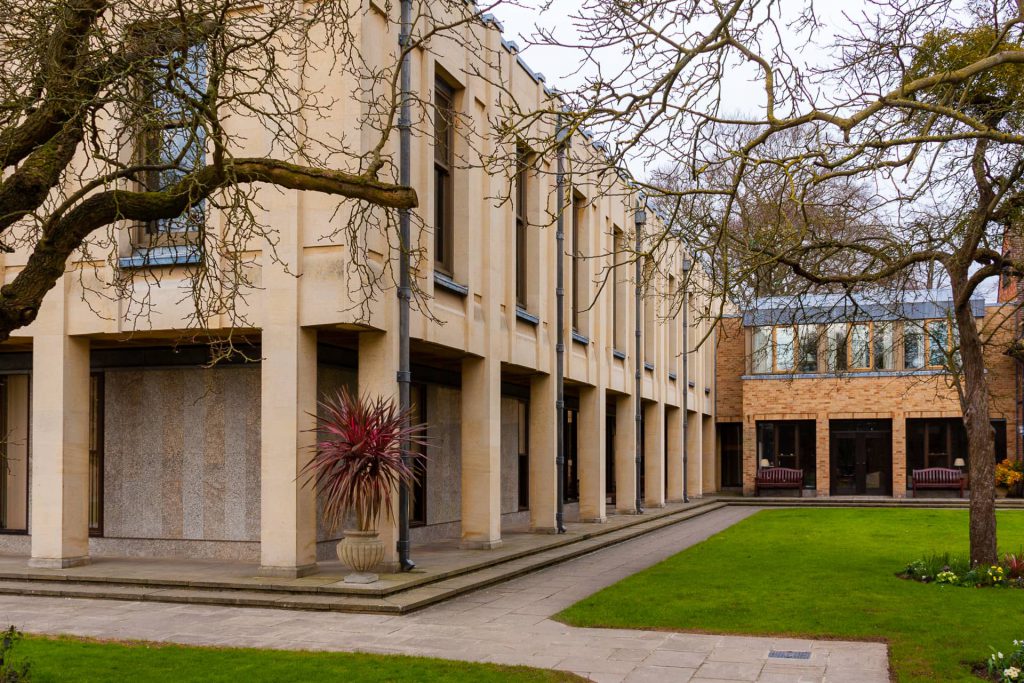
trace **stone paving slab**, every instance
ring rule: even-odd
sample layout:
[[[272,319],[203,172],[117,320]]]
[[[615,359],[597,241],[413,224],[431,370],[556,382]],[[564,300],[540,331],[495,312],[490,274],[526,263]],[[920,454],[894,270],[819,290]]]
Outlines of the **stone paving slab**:
[[[517,664],[571,671],[600,682],[668,681],[687,683],[735,681],[798,681],[888,683],[887,647],[883,644],[785,638],[714,635],[616,629],[574,628],[549,618],[581,598],[657,562],[757,512],[756,508],[730,506],[513,580],[479,590],[409,615],[355,614],[233,607],[222,605],[156,603],[0,595],[0,621],[11,622],[27,632],[219,646],[328,651],[350,651],[429,656],[467,661]],[[767,658],[771,649],[805,649],[813,653],[807,663]]]

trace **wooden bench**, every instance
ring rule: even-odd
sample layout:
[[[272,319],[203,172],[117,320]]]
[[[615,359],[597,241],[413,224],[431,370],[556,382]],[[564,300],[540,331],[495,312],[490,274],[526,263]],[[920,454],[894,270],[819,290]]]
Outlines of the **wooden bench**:
[[[961,498],[964,494],[965,477],[963,472],[957,469],[938,467],[918,469],[912,471],[912,487],[915,498],[919,489],[933,489],[958,490]]]
[[[778,467],[769,467],[758,470],[755,479],[755,495],[759,494],[761,489],[801,489],[803,485],[804,473],[802,469]]]

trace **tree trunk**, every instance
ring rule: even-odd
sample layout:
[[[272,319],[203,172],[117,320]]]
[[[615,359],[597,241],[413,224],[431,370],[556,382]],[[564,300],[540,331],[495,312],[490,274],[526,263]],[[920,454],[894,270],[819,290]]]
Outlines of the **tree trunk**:
[[[958,302],[955,308],[955,320],[959,334],[962,375],[961,403],[968,440],[968,457],[970,481],[970,557],[972,566],[989,566],[997,562],[996,520],[995,513],[995,466],[994,439],[989,412],[989,396],[985,377],[984,348],[971,307],[969,298],[960,299],[956,278],[953,278],[953,299]]]

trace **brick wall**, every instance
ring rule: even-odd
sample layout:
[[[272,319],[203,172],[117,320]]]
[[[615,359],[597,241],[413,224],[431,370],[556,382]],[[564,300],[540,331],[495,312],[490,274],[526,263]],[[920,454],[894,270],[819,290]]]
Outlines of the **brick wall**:
[[[829,421],[844,419],[891,419],[893,426],[893,491],[896,496],[906,495],[906,447],[905,420],[909,418],[962,416],[955,389],[946,375],[867,377],[852,375],[841,377],[795,379],[787,378],[740,380],[745,368],[743,335],[739,319],[729,319],[724,322],[719,344],[718,371],[718,422],[733,421],[740,415],[743,423],[743,452],[744,492],[752,495],[757,467],[755,425],[758,420],[815,420],[817,424],[817,495],[829,495]],[[1012,451],[1015,430],[1014,392],[1015,372],[1012,360],[1002,353],[1014,333],[1003,308],[990,307],[982,325],[982,333],[988,344],[986,350],[992,418],[1007,419],[1007,443]]]

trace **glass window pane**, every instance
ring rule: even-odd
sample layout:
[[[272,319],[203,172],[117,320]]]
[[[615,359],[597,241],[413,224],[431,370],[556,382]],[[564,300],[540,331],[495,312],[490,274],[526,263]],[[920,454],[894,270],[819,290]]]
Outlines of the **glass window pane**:
[[[849,368],[863,369],[871,367],[871,351],[870,347],[871,333],[870,325],[866,323],[858,323],[852,325],[850,331],[850,357]]]
[[[846,370],[847,366],[847,325],[842,323],[828,325],[827,337],[828,369],[831,372],[842,372]]]
[[[894,369],[894,340],[893,327],[892,323],[886,322],[880,322],[874,324],[874,366],[876,370],[890,370]]]
[[[752,367],[754,373],[770,373],[772,360],[771,353],[771,340],[772,328],[768,327],[758,327],[753,329],[753,350]]]
[[[800,372],[813,373],[818,371],[818,346],[820,334],[818,326],[814,325],[801,325],[798,329],[798,341],[799,349],[798,368]]]
[[[794,328],[789,326],[775,328],[775,356],[776,370],[782,372],[788,372],[793,370],[794,366],[795,339]]]
[[[934,367],[940,367],[946,365],[947,352],[949,339],[948,334],[948,323],[944,320],[934,320],[928,322],[926,326],[928,341],[928,365]]]
[[[904,367],[907,369],[921,369],[924,365],[924,340],[923,331],[919,323],[910,321],[904,323],[903,347],[904,345]]]

